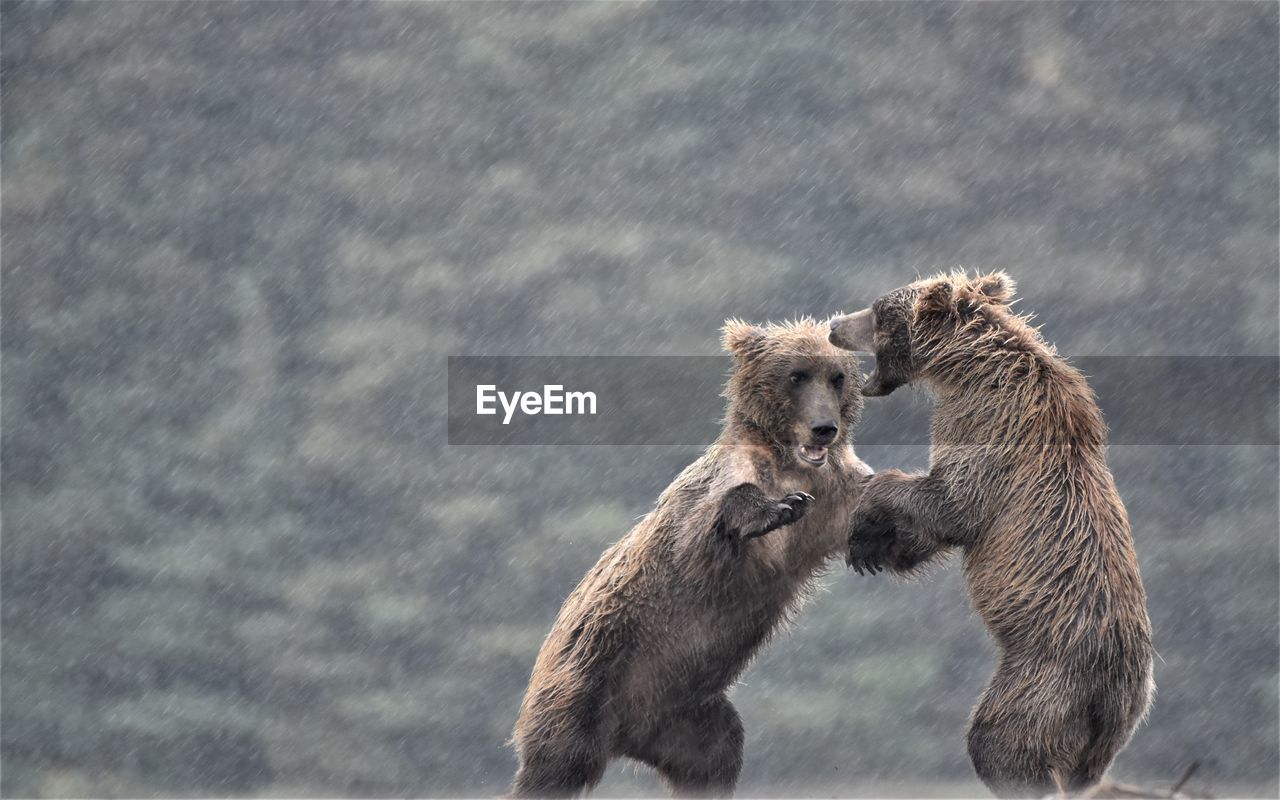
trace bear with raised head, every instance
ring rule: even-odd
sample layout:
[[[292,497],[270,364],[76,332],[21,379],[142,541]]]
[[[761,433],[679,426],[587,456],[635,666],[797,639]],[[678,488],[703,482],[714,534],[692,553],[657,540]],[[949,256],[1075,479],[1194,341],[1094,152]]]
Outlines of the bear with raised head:
[[[970,719],[968,750],[978,775],[997,796],[1039,797],[1054,792],[1078,792],[1096,784],[1147,712],[1153,690],[1151,630],[1128,519],[1105,459],[1107,431],[1094,395],[1081,374],[1061,359],[1027,322],[1008,308],[1014,284],[1003,272],[972,278],[957,273],[921,280],[878,298],[869,309],[831,320],[830,341],[843,348],[875,354],[876,367],[863,388],[867,396],[885,395],[904,384],[922,384],[935,397],[929,471],[911,475],[893,469],[877,473],[864,490],[849,533],[849,562],[857,571],[912,573],[948,550],[960,549],[971,600],[999,648],[999,665]]]
[[[851,510],[871,470],[855,456],[850,437],[862,411],[861,378],[854,356],[828,343],[826,326],[807,320],[759,327],[732,320],[724,327],[724,344],[734,357],[724,429],[718,439],[661,494],[654,509],[605,554],[567,598],[538,656],[513,735],[520,763],[512,791],[518,797],[571,796],[594,787],[611,758],[625,756],[655,767],[673,792],[682,795],[728,795],[734,788],[742,762],[743,726],[726,693],[754,654],[800,602],[829,558],[843,551]]]

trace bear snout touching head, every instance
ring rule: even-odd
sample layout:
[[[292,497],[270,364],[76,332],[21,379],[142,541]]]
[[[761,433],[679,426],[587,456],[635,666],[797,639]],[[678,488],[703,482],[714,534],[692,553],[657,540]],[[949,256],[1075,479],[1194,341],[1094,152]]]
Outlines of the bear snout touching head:
[[[997,272],[970,278],[963,273],[958,272],[917,281],[880,297],[868,309],[831,319],[829,341],[842,349],[874,354],[876,366],[864,385],[863,394],[869,397],[888,395],[902,385],[933,377],[932,368],[938,352],[946,347],[951,336],[949,322],[960,322],[957,331],[969,330],[964,325],[979,315],[994,315],[1012,299],[1015,284],[1005,273]]]
[[[868,308],[853,314],[834,317],[830,322],[829,341],[836,346],[849,351],[874,353],[874,309]]]

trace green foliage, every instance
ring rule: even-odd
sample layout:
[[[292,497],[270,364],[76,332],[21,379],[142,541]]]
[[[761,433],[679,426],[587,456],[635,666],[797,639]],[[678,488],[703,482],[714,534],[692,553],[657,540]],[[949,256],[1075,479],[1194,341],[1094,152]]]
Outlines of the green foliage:
[[[915,273],[959,264],[1008,267],[1063,353],[1276,354],[1276,6],[1265,4],[656,4],[5,3],[3,7],[3,539],[0,545],[3,794],[10,796],[462,796],[503,792],[515,764],[506,742],[536,651],[566,593],[698,451],[688,447],[448,447],[444,358],[451,354],[711,354],[723,318],[773,319],[853,308]],[[1277,765],[1277,457],[1274,447],[1114,447],[1111,460],[1134,523],[1160,651],[1156,710],[1116,766],[1120,778],[1170,778],[1198,757],[1205,778],[1242,794],[1275,792]],[[788,633],[777,636],[734,693],[749,734],[744,790],[755,794],[974,791],[961,731],[993,660],[953,564],[926,583],[903,585],[833,572]],[[655,792],[651,775],[612,768],[603,793]],[[875,467],[920,463],[910,447],[863,449]]]

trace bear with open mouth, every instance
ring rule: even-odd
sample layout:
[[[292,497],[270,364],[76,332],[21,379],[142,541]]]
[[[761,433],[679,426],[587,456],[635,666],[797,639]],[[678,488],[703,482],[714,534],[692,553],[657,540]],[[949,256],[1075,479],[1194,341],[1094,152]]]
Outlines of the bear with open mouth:
[[[760,327],[730,320],[722,341],[735,360],[725,393],[729,405],[719,438],[662,493],[654,509],[602,556],[567,599],[538,656],[513,735],[520,763],[512,791],[518,797],[573,796],[597,784],[610,758],[625,756],[654,767],[677,795],[728,795],[734,790],[742,762],[743,724],[726,694],[753,655],[803,599],[829,559],[843,550],[852,507],[871,471],[854,453],[850,437],[862,410],[862,382],[855,356],[828,343],[826,326],[808,319]]]
[[[844,348],[874,354],[876,366],[863,391],[869,396],[885,395],[906,384],[922,385],[935,397],[929,470],[915,475],[885,469],[868,482],[850,530],[848,560],[858,571],[913,573],[949,550],[961,551],[970,598],[1000,650],[999,665],[973,714],[968,734],[968,751],[978,775],[997,796],[1022,797],[1081,792],[1096,784],[1147,712],[1153,690],[1151,628],[1127,515],[1106,461],[1107,428],[1085,376],[1064,361],[1026,320],[1009,309],[1014,284],[1003,272],[971,277],[956,273],[921,280],[879,297],[869,309],[831,320],[831,341]]]

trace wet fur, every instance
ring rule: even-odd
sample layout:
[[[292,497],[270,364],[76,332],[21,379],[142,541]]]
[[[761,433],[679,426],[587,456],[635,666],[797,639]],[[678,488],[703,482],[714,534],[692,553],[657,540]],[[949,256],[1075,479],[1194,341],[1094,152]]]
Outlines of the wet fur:
[[[1057,791],[1079,792],[1098,782],[1146,713],[1153,689],[1151,631],[1128,519],[1105,460],[1106,429],[1093,393],[1080,373],[1063,361],[1026,321],[1006,308],[1013,282],[999,273],[972,279],[960,274],[928,278],[876,301],[876,371],[867,381],[867,394],[886,394],[903,383],[922,383],[935,397],[930,470],[913,476],[892,469],[875,475],[865,490],[850,535],[850,561],[856,568],[913,574],[955,547],[961,551],[971,600],[1000,649],[999,665],[972,716],[967,746],[978,775],[997,796],[1041,796]]]
[[[725,345],[735,356],[735,369],[728,383],[725,428],[716,442],[663,492],[654,510],[603,555],[566,601],[539,654],[513,735],[520,763],[513,790],[515,796],[577,795],[598,783],[609,759],[623,755],[654,767],[677,795],[731,794],[742,763],[743,726],[726,693],[757,650],[799,604],[828,559],[843,549],[852,506],[870,470],[854,455],[849,436],[862,411],[861,384],[855,357],[828,344],[825,327],[804,321],[760,328],[732,321],[725,329]],[[821,469],[799,462],[795,455],[795,412],[779,385],[798,362],[842,369],[848,378],[837,398],[841,431]],[[795,502],[779,502],[800,491],[814,497],[800,502],[802,517],[792,522]]]

